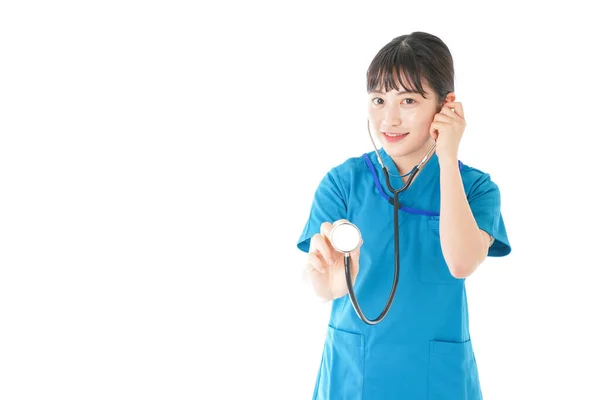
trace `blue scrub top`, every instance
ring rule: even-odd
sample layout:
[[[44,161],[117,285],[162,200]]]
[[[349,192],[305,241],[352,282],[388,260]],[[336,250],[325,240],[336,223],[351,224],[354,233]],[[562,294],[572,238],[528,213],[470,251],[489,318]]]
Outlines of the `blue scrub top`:
[[[333,301],[322,358],[312,399],[376,400],[395,399],[426,400],[482,399],[477,367],[470,339],[467,299],[464,280],[452,277],[443,257],[439,236],[440,180],[438,157],[434,154],[407,190],[399,195],[400,273],[396,294],[388,315],[377,325],[367,325],[357,316],[347,295]],[[358,226],[363,238],[359,263],[360,267],[354,288],[360,306],[367,318],[374,319],[381,313],[389,297],[394,275],[394,240],[393,207],[385,196],[393,197],[385,182],[385,177],[374,150],[361,157],[353,157],[330,170],[321,181],[316,191],[308,220],[297,244],[300,250],[308,253],[311,237],[320,231],[321,223],[346,219]],[[500,191],[488,174],[459,162],[465,190],[473,214],[479,227],[496,239],[488,252],[489,256],[501,257],[509,254],[511,250],[501,212]],[[394,189],[404,186],[398,170],[390,156],[380,148],[381,157],[390,174],[390,180]]]

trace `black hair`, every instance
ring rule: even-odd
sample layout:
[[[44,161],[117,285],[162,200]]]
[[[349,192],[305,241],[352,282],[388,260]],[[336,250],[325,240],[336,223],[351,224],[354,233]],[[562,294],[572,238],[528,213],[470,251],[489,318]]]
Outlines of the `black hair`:
[[[410,34],[400,36],[395,38],[387,44],[376,54],[367,71],[367,92],[380,89],[387,91],[392,89],[399,90],[398,83],[406,90],[415,91],[427,98],[421,79],[425,80],[435,93],[436,97],[436,102],[440,108],[447,94],[454,91],[454,75],[453,58],[446,44],[437,36],[424,32],[417,31]],[[409,81],[403,82],[403,78]]]

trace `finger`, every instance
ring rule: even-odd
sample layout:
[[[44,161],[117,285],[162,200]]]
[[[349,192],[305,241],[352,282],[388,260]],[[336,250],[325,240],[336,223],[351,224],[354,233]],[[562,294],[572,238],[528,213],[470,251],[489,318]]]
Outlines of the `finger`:
[[[440,114],[436,114],[434,118],[434,121],[441,122],[449,123],[449,124],[453,123],[455,116],[449,116],[445,114],[439,113]],[[451,113],[453,113],[450,111],[446,111]]]
[[[450,102],[445,104],[445,106],[449,107],[454,109],[454,113],[463,119],[464,119],[464,113],[463,106],[461,102]]]
[[[436,121],[431,124],[430,134],[432,130],[437,130],[439,134],[440,129],[445,128],[452,125],[452,124],[444,122]]]
[[[326,271],[327,266],[326,264],[320,255],[315,252],[309,252],[308,255],[308,261],[307,263],[310,268],[314,268],[316,270],[320,273],[325,273]]]
[[[437,133],[435,126],[433,125],[437,122],[433,122],[430,127],[429,133],[432,138],[437,141],[438,135],[438,131]]]
[[[332,226],[332,227],[343,223],[349,223],[349,221],[345,219],[340,219],[336,221],[335,221],[333,225]]]
[[[354,250],[350,253],[351,257],[355,257],[359,255],[360,253],[360,252],[363,242],[362,238],[359,244],[355,250]]]
[[[430,135],[434,136],[436,139],[439,134],[439,130],[443,127],[449,125],[449,124],[445,122],[435,121],[433,122],[432,123],[430,129]]]
[[[322,235],[326,238],[327,241],[330,246],[331,250],[335,252],[335,248],[334,250],[332,243],[331,245],[331,233],[334,227],[342,223],[346,223],[350,222],[345,219],[341,219],[336,221],[332,224],[328,222],[324,222],[321,226],[320,230]]]
[[[323,235],[319,234],[315,234],[311,240],[311,252],[313,248],[320,253],[323,257],[327,264],[332,265],[334,264],[333,258],[334,254],[334,250],[330,243],[328,239],[326,239]]]
[[[450,128],[451,128],[452,124],[444,122],[443,122],[436,121],[431,124],[430,133],[430,134],[434,139],[437,142],[441,130],[444,129],[445,131]]]
[[[440,112],[441,113],[436,114],[436,116],[441,116],[452,119],[459,119],[460,117],[454,112],[450,109],[452,108],[444,106]]]
[[[321,235],[324,236],[330,243],[330,238],[331,232],[333,228],[333,224],[329,222],[325,222],[321,224],[320,231]]]

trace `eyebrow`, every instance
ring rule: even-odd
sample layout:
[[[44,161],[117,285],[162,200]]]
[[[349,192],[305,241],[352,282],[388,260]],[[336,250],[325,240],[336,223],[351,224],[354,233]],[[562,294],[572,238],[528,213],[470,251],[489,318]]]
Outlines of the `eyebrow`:
[[[397,93],[397,95],[401,95],[413,93],[415,94],[419,94],[420,96],[420,92],[413,90],[409,90],[407,91],[401,91]],[[384,94],[384,92],[377,90],[372,90],[368,93],[373,93]]]

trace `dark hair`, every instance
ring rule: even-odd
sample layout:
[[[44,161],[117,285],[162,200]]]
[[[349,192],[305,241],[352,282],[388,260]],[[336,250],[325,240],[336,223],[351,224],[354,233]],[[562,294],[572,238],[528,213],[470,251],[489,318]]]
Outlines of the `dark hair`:
[[[418,92],[427,99],[420,79],[425,80],[435,93],[437,102],[440,106],[448,93],[454,92],[454,74],[453,59],[447,46],[441,39],[431,34],[417,31],[410,34],[397,37],[387,44],[376,54],[367,71],[367,92],[383,88],[387,91],[392,89],[399,90],[398,83],[406,90]],[[403,76],[408,82],[401,81]]]

